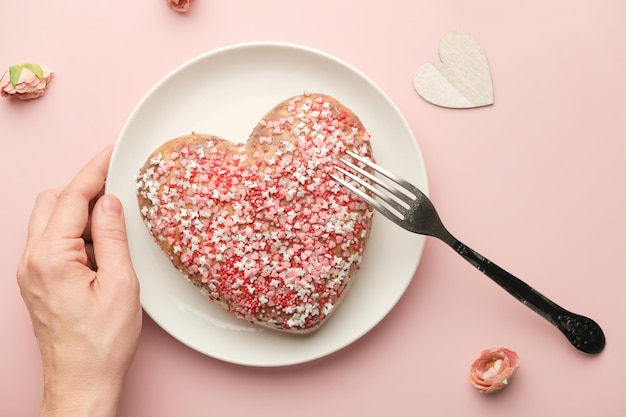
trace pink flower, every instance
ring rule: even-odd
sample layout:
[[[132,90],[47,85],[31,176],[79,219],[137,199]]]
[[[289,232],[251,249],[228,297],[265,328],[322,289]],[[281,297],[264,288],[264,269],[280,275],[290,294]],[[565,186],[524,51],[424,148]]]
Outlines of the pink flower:
[[[469,379],[472,384],[482,393],[489,393],[506,387],[517,370],[519,366],[519,358],[516,352],[510,350],[505,348],[495,348],[482,351],[479,358],[472,364]]]
[[[37,98],[44,94],[52,77],[53,73],[48,69],[36,64],[26,63],[12,66],[3,75],[0,79],[0,95],[4,97],[16,97],[23,100]]]
[[[181,13],[186,12],[189,8],[190,0],[167,0],[168,5],[174,10]]]

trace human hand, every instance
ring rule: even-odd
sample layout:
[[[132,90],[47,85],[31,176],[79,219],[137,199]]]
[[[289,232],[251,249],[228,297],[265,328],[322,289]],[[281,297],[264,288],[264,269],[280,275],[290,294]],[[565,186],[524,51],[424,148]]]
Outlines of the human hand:
[[[17,278],[21,293],[30,314],[42,359],[44,382],[44,394],[41,416],[114,416],[124,379],[137,347],[141,326],[142,315],[139,300],[139,285],[130,259],[122,206],[117,197],[102,194],[112,149],[108,147],[92,159],[66,187],[39,193],[29,222],[26,248],[17,272]]]

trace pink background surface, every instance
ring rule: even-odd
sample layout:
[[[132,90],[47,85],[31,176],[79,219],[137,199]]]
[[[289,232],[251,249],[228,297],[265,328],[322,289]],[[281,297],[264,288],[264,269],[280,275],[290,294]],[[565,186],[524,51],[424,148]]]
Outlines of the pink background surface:
[[[164,0],[119,2],[49,1],[20,0],[2,9],[0,68],[27,61],[48,65],[56,74],[46,97],[28,103],[0,99],[0,137],[4,150],[0,173],[3,188],[0,299],[0,416],[32,416],[38,413],[41,393],[41,367],[36,342],[14,278],[24,242],[26,224],[34,198],[41,189],[65,184],[88,158],[117,137],[132,109],[152,85],[179,64],[206,51],[240,42],[266,40],[294,42],[326,51],[361,69],[384,89],[407,118],[421,147],[429,174],[430,195],[453,234],[569,309],[592,317],[606,330],[607,348],[598,357],[576,352],[556,329],[519,303],[438,241],[429,240],[411,286],[391,313],[367,335],[345,349],[314,362],[283,368],[254,368],[224,363],[203,355],[176,341],[146,317],[138,352],[128,377],[118,416],[292,415],[313,415],[544,416],[552,415],[617,417],[626,415],[623,381],[626,370],[626,301],[626,245],[625,140],[626,3],[616,0],[567,2],[554,0],[519,2],[428,0],[369,2],[350,0],[319,0],[315,2],[196,0],[186,16],[170,11]],[[475,36],[486,52],[494,80],[495,105],[479,109],[455,110],[436,107],[419,97],[412,88],[412,74],[421,64],[437,59],[437,42],[448,30],[463,30]],[[494,396],[482,396],[467,383],[469,366],[483,348],[506,346],[520,353],[521,368],[509,389]]]

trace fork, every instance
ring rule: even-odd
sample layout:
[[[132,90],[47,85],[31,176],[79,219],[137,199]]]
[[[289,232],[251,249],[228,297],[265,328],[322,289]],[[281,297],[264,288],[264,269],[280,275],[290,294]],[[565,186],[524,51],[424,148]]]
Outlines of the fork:
[[[344,186],[393,222],[408,231],[437,238],[444,242],[470,263],[525,305],[550,322],[564,334],[568,340],[576,349],[589,354],[596,354],[602,351],[605,345],[605,336],[599,325],[590,318],[573,313],[561,307],[522,281],[461,242],[448,232],[428,197],[412,184],[374,163],[369,159],[348,151],[349,155],[357,161],[372,169],[386,179],[384,180],[342,157],[340,161],[353,172],[336,165],[335,169],[343,174],[343,178],[335,174],[330,174],[333,179]],[[359,187],[370,191],[377,199]]]

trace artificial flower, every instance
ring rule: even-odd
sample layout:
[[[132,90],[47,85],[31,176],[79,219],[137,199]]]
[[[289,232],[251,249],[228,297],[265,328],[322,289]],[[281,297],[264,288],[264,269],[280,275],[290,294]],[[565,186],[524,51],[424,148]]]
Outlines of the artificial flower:
[[[517,370],[519,366],[519,357],[517,353],[506,348],[492,348],[481,352],[480,357],[472,364],[469,379],[472,384],[482,393],[490,393],[506,387]]]
[[[48,69],[37,64],[25,63],[12,66],[5,72],[0,80],[0,95],[4,97],[15,97],[24,100],[38,98],[44,94],[52,77],[53,73]]]
[[[189,9],[190,1],[191,0],[167,0],[168,5],[174,10],[181,13],[185,12]]]

